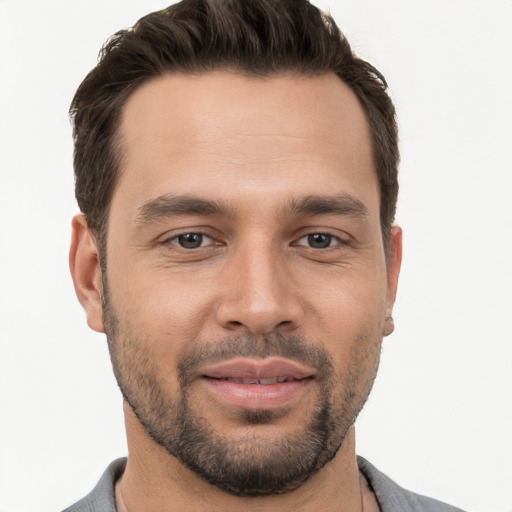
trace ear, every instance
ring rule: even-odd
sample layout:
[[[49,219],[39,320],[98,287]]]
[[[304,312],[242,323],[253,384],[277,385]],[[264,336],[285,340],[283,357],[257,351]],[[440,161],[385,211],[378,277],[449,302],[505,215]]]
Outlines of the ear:
[[[394,328],[394,323],[392,315],[394,303],[395,303],[402,258],[402,232],[401,228],[397,226],[392,226],[389,244],[389,249],[387,265],[387,288],[386,311],[386,315],[383,333],[384,336],[387,336],[393,332]]]
[[[102,279],[99,254],[96,241],[89,229],[84,214],[77,214],[72,221],[72,238],[69,257],[70,269],[75,289],[76,294],[80,302],[86,313],[88,326],[92,329],[99,332],[104,332],[102,308]]]

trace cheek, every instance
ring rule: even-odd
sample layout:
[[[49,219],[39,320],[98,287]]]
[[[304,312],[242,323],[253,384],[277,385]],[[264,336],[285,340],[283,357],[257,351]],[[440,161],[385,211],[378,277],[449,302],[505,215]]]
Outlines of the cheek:
[[[328,293],[323,294],[323,300],[316,299],[310,303],[318,320],[319,330],[315,335],[326,347],[333,357],[335,364],[338,368],[346,368],[352,364],[360,364],[374,368],[377,363],[379,355],[386,309],[386,280],[374,275],[364,279],[344,279],[337,282],[331,281]]]
[[[176,357],[191,342],[200,336],[200,332],[212,310],[212,298],[207,290],[202,291],[196,286],[187,286],[187,280],[175,275],[167,276],[162,272],[140,274],[140,278],[125,279],[123,272],[114,273],[109,271],[109,293],[111,303],[122,325],[129,325],[134,337],[141,339],[149,339],[149,350],[163,358]]]
[[[308,306],[321,321],[323,328],[328,332],[344,336],[348,335],[353,337],[379,326],[384,320],[386,308],[386,280],[384,272],[365,272],[367,273],[345,272],[340,272],[339,276],[333,275],[326,279],[322,288],[309,288],[309,295]]]

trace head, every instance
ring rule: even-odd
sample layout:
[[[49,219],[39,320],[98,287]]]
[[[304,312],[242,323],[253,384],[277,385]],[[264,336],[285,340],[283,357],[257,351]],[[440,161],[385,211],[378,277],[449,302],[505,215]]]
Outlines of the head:
[[[163,10],[152,13],[139,20],[132,28],[117,32],[101,50],[98,64],[87,76],[78,89],[71,105],[70,112],[74,125],[74,145],[75,192],[80,209],[85,215],[89,226],[103,251],[108,225],[108,217],[111,200],[122,170],[123,149],[119,134],[122,110],[129,97],[144,83],[168,73],[202,73],[214,70],[229,70],[249,76],[269,77],[290,73],[314,76],[332,72],[351,89],[362,106],[369,126],[374,162],[380,189],[380,219],[384,245],[386,250],[395,213],[398,190],[398,165],[399,161],[398,138],[394,107],[386,91],[387,85],[383,76],[375,67],[354,55],[348,42],[332,19],[305,0],[259,0],[255,2],[204,0],[185,0]]]
[[[187,1],[141,19],[132,30],[120,32],[104,48],[100,63],[85,79],[73,101],[77,195],[83,214],[74,220],[71,266],[77,292],[93,329],[106,332],[114,370],[126,403],[129,436],[144,438],[193,473],[224,491],[237,495],[262,496],[295,490],[336,457],[370,391],[378,366],[382,337],[392,332],[391,316],[400,264],[401,232],[392,226],[396,197],[396,129],[393,109],[378,71],[356,58],[332,21],[303,1]]]

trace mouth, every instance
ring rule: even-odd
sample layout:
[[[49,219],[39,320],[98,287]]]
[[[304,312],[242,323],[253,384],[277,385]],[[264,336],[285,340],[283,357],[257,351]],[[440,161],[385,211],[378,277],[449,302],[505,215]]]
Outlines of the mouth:
[[[296,379],[292,377],[281,376],[270,378],[254,378],[232,377],[226,377],[218,378],[212,377],[205,375],[204,378],[212,378],[216,380],[220,380],[239,384],[256,385],[270,385],[279,383],[290,382],[297,380],[303,380],[301,379]]]
[[[315,373],[313,369],[288,360],[269,358],[264,360],[244,359],[232,360],[203,369],[199,375],[200,379],[206,386],[212,398],[226,405],[240,409],[258,410],[271,409],[284,406],[289,406],[301,399],[314,381]]]

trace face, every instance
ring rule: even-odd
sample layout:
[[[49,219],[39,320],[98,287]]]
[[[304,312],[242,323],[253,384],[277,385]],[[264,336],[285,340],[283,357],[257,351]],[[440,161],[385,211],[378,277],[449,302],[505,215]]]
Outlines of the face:
[[[243,77],[225,71],[198,75],[169,75],[150,82],[136,91],[125,106],[120,133],[124,150],[121,175],[111,203],[106,252],[107,272],[100,281],[98,266],[90,264],[91,290],[103,288],[103,314],[98,306],[100,293],[85,304],[91,326],[107,333],[114,369],[124,396],[148,436],[200,476],[225,491],[240,495],[265,495],[293,490],[333,458],[365,401],[377,371],[382,336],[392,331],[388,320],[394,300],[400,260],[400,232],[393,229],[389,261],[386,265],[379,219],[379,190],[365,117],[353,93],[334,74],[317,77],[283,76],[268,79]]]

